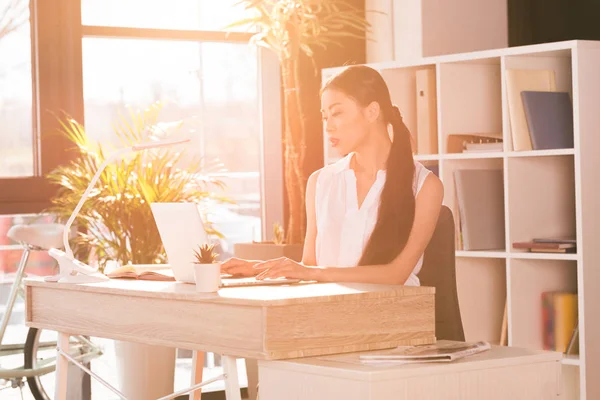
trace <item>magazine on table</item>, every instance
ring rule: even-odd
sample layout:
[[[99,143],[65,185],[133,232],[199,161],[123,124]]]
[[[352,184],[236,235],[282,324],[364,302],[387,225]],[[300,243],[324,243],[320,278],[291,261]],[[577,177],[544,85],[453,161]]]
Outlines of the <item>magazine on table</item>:
[[[489,350],[491,347],[490,343],[484,341],[472,342],[447,342],[441,341],[431,345],[409,346],[399,347],[381,352],[361,354],[358,359],[364,364],[397,363],[444,362],[450,362],[472,355]]]

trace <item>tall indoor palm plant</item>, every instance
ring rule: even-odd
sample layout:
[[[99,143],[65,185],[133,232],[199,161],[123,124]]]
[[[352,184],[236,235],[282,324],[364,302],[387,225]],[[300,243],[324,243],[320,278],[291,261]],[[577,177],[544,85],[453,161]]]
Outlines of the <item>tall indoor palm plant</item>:
[[[289,203],[289,219],[287,227],[287,243],[294,244],[303,242],[305,229],[305,181],[303,166],[305,156],[306,136],[303,111],[301,106],[299,69],[301,52],[312,58],[316,47],[326,48],[330,45],[340,45],[339,39],[346,37],[354,37],[364,39],[364,35],[368,30],[369,24],[364,16],[365,11],[354,6],[343,0],[242,0],[237,4],[245,7],[252,16],[232,24],[228,27],[246,26],[256,32],[252,37],[250,43],[264,47],[275,52],[279,59],[283,81],[284,97],[284,119],[285,123],[284,142],[284,162],[286,191]]]
[[[202,174],[201,162],[171,148],[135,153],[130,158],[108,165],[97,182],[95,189],[83,206],[75,221],[79,231],[74,243],[75,253],[81,256],[93,248],[101,270],[107,260],[115,260],[123,264],[148,264],[165,262],[164,249],[151,212],[150,202],[190,202],[203,203],[207,200],[228,201],[214,194],[211,189],[223,188],[222,182],[209,178]],[[58,194],[52,199],[52,206],[48,211],[57,215],[60,220],[65,220],[69,217],[88,185],[97,168],[112,151],[107,144],[98,143],[89,137],[81,124],[70,118],[60,119],[63,134],[76,146],[77,156],[70,163],[60,166],[48,176],[49,180],[59,186]],[[115,132],[120,140],[119,147],[129,146],[147,140],[147,134],[156,126],[161,104],[155,104],[142,112],[130,114],[130,119],[121,118],[114,127]],[[208,229],[213,233],[218,233],[214,231],[208,222]]]

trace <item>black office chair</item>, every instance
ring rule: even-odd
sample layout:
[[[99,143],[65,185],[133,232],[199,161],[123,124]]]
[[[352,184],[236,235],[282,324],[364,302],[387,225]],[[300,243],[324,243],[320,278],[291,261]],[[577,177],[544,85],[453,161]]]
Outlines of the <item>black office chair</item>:
[[[434,233],[424,253],[423,265],[418,275],[422,286],[436,287],[435,302],[435,327],[437,340],[465,341],[464,333],[458,299],[455,263],[455,226],[452,211],[446,206],[442,206]]]

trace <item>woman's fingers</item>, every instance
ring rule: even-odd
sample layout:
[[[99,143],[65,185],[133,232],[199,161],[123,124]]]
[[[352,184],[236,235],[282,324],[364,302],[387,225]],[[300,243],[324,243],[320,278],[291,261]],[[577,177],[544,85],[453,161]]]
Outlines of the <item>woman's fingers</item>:
[[[221,268],[224,269],[228,269],[236,266],[239,265],[241,260],[236,258],[229,258],[224,262],[222,263]]]
[[[224,262],[221,266],[221,273],[228,274],[235,276],[251,276],[255,274],[254,270],[252,268],[252,263],[246,260],[233,258]]]
[[[277,278],[280,277],[286,277],[290,270],[289,266],[283,265],[279,265],[281,266],[276,266],[269,269],[265,270],[256,276],[256,279]]]
[[[248,269],[242,266],[234,266],[236,267],[231,267],[225,271],[226,270],[222,270],[221,272],[232,275],[233,276],[247,275],[248,273]]]
[[[279,258],[270,260],[258,263],[253,266],[253,268],[258,269],[269,269],[275,266],[279,265],[287,260],[287,258],[285,257],[281,257]]]

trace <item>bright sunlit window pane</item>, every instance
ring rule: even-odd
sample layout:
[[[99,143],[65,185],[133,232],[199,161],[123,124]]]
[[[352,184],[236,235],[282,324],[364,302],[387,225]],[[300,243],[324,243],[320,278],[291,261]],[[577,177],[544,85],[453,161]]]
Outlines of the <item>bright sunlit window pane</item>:
[[[31,49],[28,0],[0,0],[0,13],[7,10],[5,17],[0,14],[0,177],[16,177],[33,175],[32,95],[31,53]]]
[[[184,120],[183,132],[192,136],[192,142],[187,153],[202,157],[209,165],[218,161],[222,163],[226,172],[220,172],[219,176],[228,186],[224,194],[238,203],[229,209],[222,208],[214,219],[230,245],[240,241],[249,241],[260,236],[260,185],[259,181],[260,149],[257,70],[258,64],[256,50],[246,44],[92,38],[83,38],[84,105],[86,130],[95,140],[116,142],[111,124],[129,109],[141,110],[157,101],[165,105],[160,114],[160,122]]]
[[[233,22],[243,19],[247,12],[243,6],[234,6],[240,0],[82,0],[82,24],[87,25],[122,27],[197,30],[221,30]],[[247,28],[243,27],[235,30],[244,30]]]

